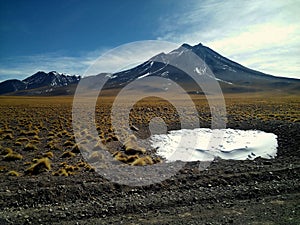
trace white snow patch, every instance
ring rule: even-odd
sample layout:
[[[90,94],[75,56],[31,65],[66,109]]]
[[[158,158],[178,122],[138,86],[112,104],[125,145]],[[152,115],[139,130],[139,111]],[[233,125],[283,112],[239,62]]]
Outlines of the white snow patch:
[[[177,54],[177,56],[179,56],[183,54],[184,50],[182,51],[173,51],[168,54],[171,55]]]
[[[48,89],[44,92],[48,93],[46,92],[52,92],[53,89],[51,87],[50,89]]]
[[[206,68],[201,69],[201,68],[196,67],[195,70],[195,72],[199,74],[199,75],[203,75],[206,71]]]
[[[178,55],[178,56],[182,55],[184,51],[181,51]]]
[[[223,80],[218,78],[215,78],[216,80],[221,82],[226,83],[232,85],[233,83],[226,81]]]
[[[229,71],[236,72],[236,70],[235,70],[231,67],[227,65],[224,65],[222,69],[226,70],[227,68]]]
[[[157,154],[167,159],[168,162],[177,160],[186,161],[212,161],[214,158],[219,157],[223,159],[244,160],[248,159],[252,160],[257,157],[259,157],[270,159],[275,157],[277,153],[277,136],[272,133],[267,133],[262,131],[256,130],[215,129],[215,130],[204,128],[198,128],[196,129],[186,129],[171,131],[167,134],[153,135],[150,140],[152,147],[157,148]]]
[[[170,64],[166,63],[164,66],[153,72],[154,73],[156,73],[162,70],[168,66]],[[166,70],[165,72],[167,72]]]
[[[170,72],[166,71],[162,73],[161,76],[164,77],[168,75],[169,73]]]
[[[60,74],[58,72],[54,71],[51,72],[56,76],[59,76]]]
[[[141,77],[136,78],[138,79],[141,79],[151,74],[149,72],[145,74],[140,76]]]
[[[106,75],[105,76],[105,77],[109,77],[111,79],[118,77],[116,76],[118,75],[108,74]]]
[[[178,52],[177,51],[173,51],[168,54],[171,55],[178,54]]]

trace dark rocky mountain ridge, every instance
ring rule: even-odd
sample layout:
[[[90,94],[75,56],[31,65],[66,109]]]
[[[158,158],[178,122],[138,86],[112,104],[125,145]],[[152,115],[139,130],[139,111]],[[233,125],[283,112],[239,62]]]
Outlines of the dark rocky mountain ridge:
[[[20,93],[20,92],[27,93],[27,90],[29,94],[31,90],[35,90],[33,93],[38,94],[42,94],[47,92],[51,92],[54,89],[59,87],[63,87],[67,86],[71,84],[77,84],[80,80],[80,76],[73,75],[73,76],[57,73],[59,72],[53,71],[52,71],[48,73],[41,71],[40,71],[23,80],[16,80],[18,79],[3,81],[5,82],[0,83],[0,94],[13,93],[11,92]],[[40,91],[37,91],[34,89],[40,89]]]

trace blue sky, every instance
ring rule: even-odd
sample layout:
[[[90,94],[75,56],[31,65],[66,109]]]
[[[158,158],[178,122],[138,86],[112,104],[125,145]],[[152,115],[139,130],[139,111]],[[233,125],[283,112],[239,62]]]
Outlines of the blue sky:
[[[131,42],[143,40],[160,40],[169,41],[180,44],[184,43],[195,44],[202,43],[223,55],[251,68],[279,76],[300,77],[300,64],[299,60],[300,50],[300,2],[291,0],[253,1],[181,0],[149,0],[145,1],[133,0],[123,0],[101,1],[94,0],[36,1],[0,0],[0,80],[17,78],[22,79],[40,70],[49,71],[53,70],[71,74],[82,74],[94,60],[109,49]]]

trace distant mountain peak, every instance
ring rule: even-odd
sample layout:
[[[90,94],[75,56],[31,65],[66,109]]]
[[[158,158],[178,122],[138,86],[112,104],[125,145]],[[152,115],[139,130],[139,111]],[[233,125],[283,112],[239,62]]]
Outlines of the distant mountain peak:
[[[195,48],[196,48],[199,47],[197,48],[202,47],[206,47],[201,43],[198,44],[193,46]]]
[[[201,43],[200,43],[196,45],[192,46],[186,43],[185,43],[180,46],[188,49],[192,49],[206,47]]]
[[[45,72],[43,71],[38,71],[32,75],[22,80],[8,80],[1,83],[0,84],[0,90],[1,88],[0,94],[2,94],[19,91],[35,89],[45,87],[45,88],[49,87],[54,88],[66,86],[70,84],[77,83],[79,82],[80,78],[80,76],[73,75],[73,76],[63,74],[56,71]]]
[[[188,49],[191,49],[192,47],[192,46],[186,43],[185,43],[180,46]]]

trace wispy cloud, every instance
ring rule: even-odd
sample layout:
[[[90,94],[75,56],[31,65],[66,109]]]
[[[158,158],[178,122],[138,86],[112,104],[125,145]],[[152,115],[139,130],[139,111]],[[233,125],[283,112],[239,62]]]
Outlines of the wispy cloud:
[[[105,48],[83,53],[79,56],[75,57],[65,56],[61,53],[52,53],[18,57],[1,59],[2,65],[0,65],[0,82],[9,79],[23,79],[33,74],[38,71],[46,71],[46,72],[55,70],[63,73],[87,76],[98,74],[104,72],[112,73],[127,69],[146,61],[153,56],[163,52],[168,52],[180,46],[172,43],[161,41],[140,41],[126,44],[113,49]]]
[[[103,72],[115,73],[125,69],[131,68],[146,61],[152,57],[162,52],[168,53],[174,49],[179,47],[179,45],[164,41],[160,41],[147,40],[141,41],[133,42],[120,46],[109,51],[102,55],[93,62],[87,70],[85,75],[89,76],[90,75],[94,75]]]
[[[74,57],[64,56],[57,53],[50,53],[48,54],[43,54],[27,56],[22,56],[11,58],[7,58],[1,59],[0,74],[0,81],[8,79],[23,79],[33,74],[38,71],[51,71],[55,70],[59,72],[62,72],[70,74],[82,74],[89,65],[93,63],[93,57],[88,55],[86,56]]]
[[[296,77],[300,78],[299,58],[300,40],[300,17],[297,15],[300,10],[300,3],[296,1],[248,1],[196,1],[192,0],[185,8],[175,15],[170,15],[163,20],[161,20],[160,33],[159,39],[194,44],[201,42],[222,54],[237,61],[242,64],[254,69],[280,76]]]

